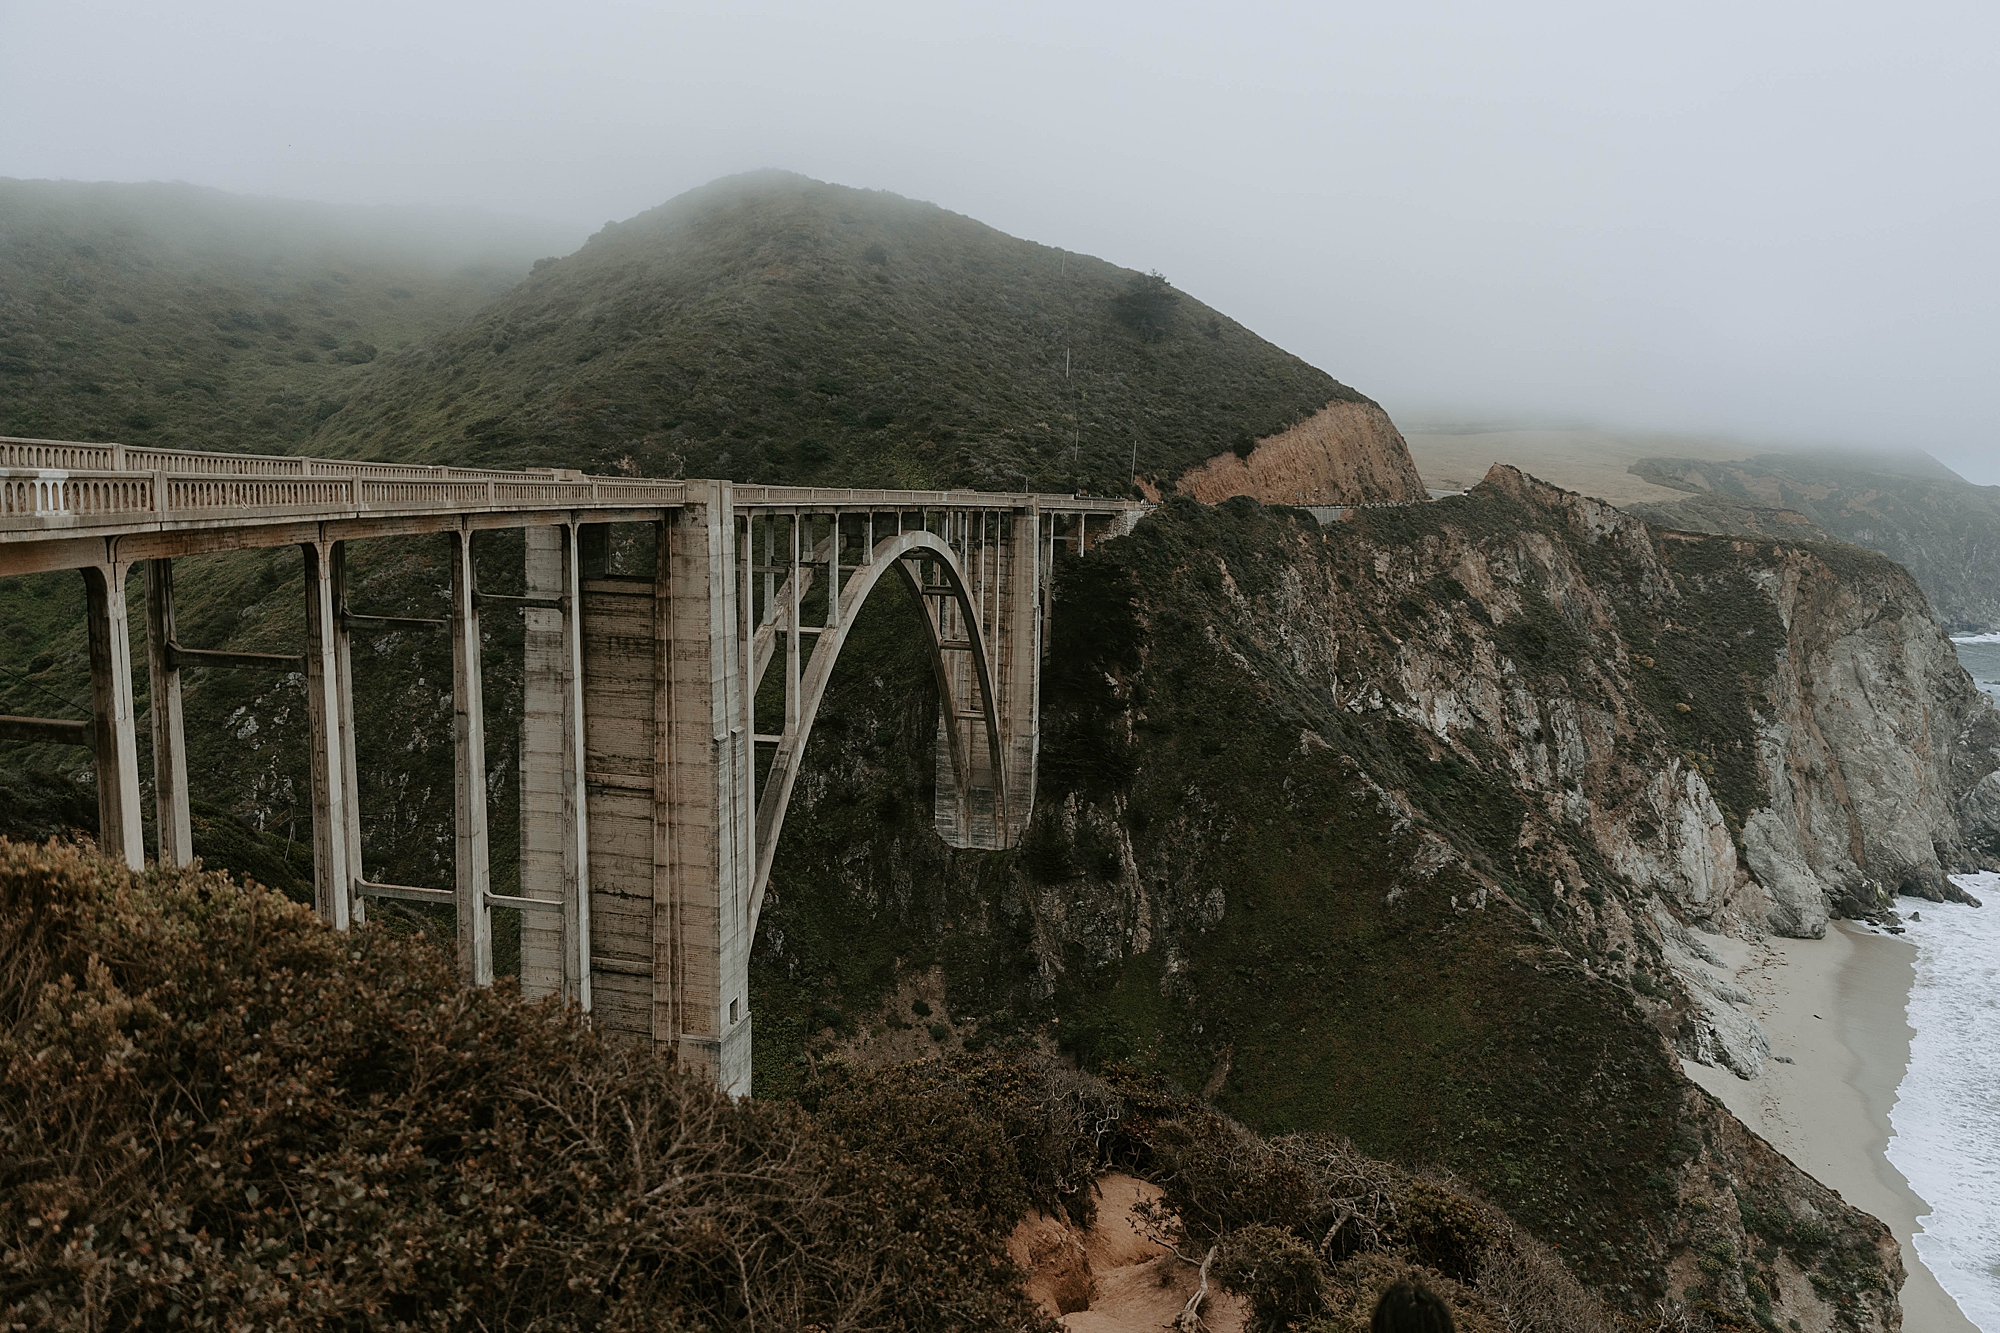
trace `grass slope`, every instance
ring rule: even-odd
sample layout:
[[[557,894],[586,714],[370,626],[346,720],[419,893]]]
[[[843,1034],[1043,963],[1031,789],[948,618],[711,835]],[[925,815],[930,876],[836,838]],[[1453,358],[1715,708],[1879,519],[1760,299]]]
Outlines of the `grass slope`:
[[[315,446],[374,456],[841,484],[967,485],[1125,491],[1135,455],[1140,473],[1169,478],[1192,463],[1273,432],[1354,391],[1161,281],[1103,261],[1024,241],[929,204],[768,171],[719,181],[599,233],[574,255],[550,263],[467,325],[373,366],[367,388],[321,426]]]
[[[530,229],[475,219],[426,218],[232,196],[190,186],[0,180],[0,434],[259,452],[292,451],[355,391],[361,368],[378,356],[456,324],[523,276],[550,239]]]

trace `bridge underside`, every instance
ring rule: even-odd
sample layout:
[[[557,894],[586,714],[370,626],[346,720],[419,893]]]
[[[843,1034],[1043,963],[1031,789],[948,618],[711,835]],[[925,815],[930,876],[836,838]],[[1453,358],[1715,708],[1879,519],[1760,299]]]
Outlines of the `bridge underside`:
[[[1127,531],[1141,510],[1132,503],[1034,495],[816,490],[349,464],[0,439],[0,575],[68,567],[82,571],[91,633],[92,720],[0,718],[0,740],[85,743],[97,755],[101,845],[137,868],[144,858],[125,585],[134,563],[144,565],[158,859],[176,865],[192,858],[179,676],[184,666],[303,667],[310,725],[316,895],[321,915],[338,930],[365,919],[370,902],[410,900],[454,909],[460,972],[469,984],[492,984],[492,909],[520,911],[522,992],[567,998],[607,1029],[647,1038],[741,1094],[751,1086],[748,964],[761,902],[815,715],[853,620],[880,579],[894,575],[917,593],[939,688],[935,829],[956,847],[1007,848],[1025,830],[1034,792],[1039,668],[1054,551]],[[345,553],[353,540],[435,532],[449,547],[455,748],[454,881],[449,887],[381,883],[365,873],[356,770],[350,636],[377,621],[346,606]],[[175,640],[172,574],[176,556],[290,543],[304,552],[308,626],[301,657],[189,651]],[[524,616],[519,895],[493,894],[489,881],[480,615],[499,604]],[[471,555],[478,531],[525,528],[525,596],[489,597],[475,585]],[[639,524],[641,559],[611,559],[611,524]],[[783,706],[759,715],[760,684],[781,671]]]

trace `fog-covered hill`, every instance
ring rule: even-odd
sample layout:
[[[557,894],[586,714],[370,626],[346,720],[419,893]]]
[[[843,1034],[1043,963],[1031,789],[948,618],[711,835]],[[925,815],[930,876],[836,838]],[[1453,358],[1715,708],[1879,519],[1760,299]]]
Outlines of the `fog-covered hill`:
[[[484,216],[359,209],[245,197],[186,185],[0,180],[0,434],[266,452],[293,450],[353,393],[363,367],[379,355],[456,324],[520,279],[558,237],[544,228]]]
[[[1637,463],[1633,471],[1646,480],[1687,494],[1685,500],[1639,504],[1632,508],[1651,522],[1688,529],[1797,538],[1820,534],[1882,553],[1907,568],[1931,601],[1933,612],[1949,630],[1974,632],[2000,629],[2000,487],[1969,484],[1927,456],[1773,454],[1728,463],[1680,458],[1650,458]]]
[[[367,387],[321,427],[318,447],[384,456],[799,481],[1127,490],[1132,469],[1162,481],[1359,394],[1156,277],[1008,235],[930,204],[773,171],[721,180],[596,234],[577,254],[537,266],[532,277],[464,325],[373,366]]]

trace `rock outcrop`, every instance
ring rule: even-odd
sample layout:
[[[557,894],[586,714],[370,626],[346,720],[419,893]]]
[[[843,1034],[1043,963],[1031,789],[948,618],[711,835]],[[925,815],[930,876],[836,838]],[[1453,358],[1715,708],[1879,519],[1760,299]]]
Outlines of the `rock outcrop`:
[[[1184,473],[1175,484],[1177,493],[1211,504],[1236,496],[1247,496],[1265,503],[1338,506],[1364,503],[1421,501],[1427,493],[1399,431],[1381,407],[1371,401],[1335,400],[1306,420],[1256,442],[1247,455],[1230,452],[1217,455]]]
[[[1797,547],[1744,543],[1758,558],[1754,576],[1771,597],[1785,628],[1785,642],[1757,717],[1757,743],[1769,801],[1744,827],[1748,866],[1772,895],[1771,927],[1780,934],[1818,936],[1827,909],[1855,916],[1902,894],[1935,900],[1959,893],[1946,874],[1982,868],[1990,854],[1981,853],[1977,793],[1992,776],[1999,732],[1993,710],[1967,676],[1911,576],[1888,560],[1838,546]]]
[[[1945,876],[1987,863],[2000,802],[2000,720],[1966,675],[1911,577],[1890,561],[1850,547],[1658,533],[1610,506],[1496,466],[1485,486],[1546,515],[1561,542],[1529,527],[1508,543],[1453,538],[1451,528],[1419,551],[1381,553],[1376,565],[1412,586],[1451,576],[1467,592],[1460,638],[1414,637],[1398,646],[1390,704],[1446,739],[1474,731],[1506,752],[1517,781],[1590,830],[1597,847],[1620,874],[1698,922],[1818,938],[1832,912],[1856,915],[1886,907],[1898,893],[1936,899],[1956,891]],[[1538,605],[1552,608],[1592,651],[1555,672],[1537,671],[1500,641]],[[1636,774],[1619,762],[1637,733],[1654,732],[1658,765]],[[1717,762],[1732,809],[1714,799]]]
[[[1775,536],[1788,541],[1820,535],[1881,553],[1907,569],[1929,598],[1936,617],[1955,632],[2000,629],[2000,586],[1993,577],[1994,551],[2000,543],[2000,487],[1971,485],[1928,456],[1767,454],[1735,462],[1664,458],[1643,459],[1630,470],[1646,481],[1687,494],[1686,500],[1637,504],[1634,512],[1661,525],[1703,531]]]
[[[1894,1328],[1894,1243],[1761,1142],[1739,1134],[1727,1148],[1677,1055],[1757,1075],[1769,1045],[1708,943],[1715,933],[1814,932],[1833,910],[1873,910],[1975,851],[1954,811],[1985,810],[2000,739],[1900,571],[1852,549],[1658,532],[1618,508],[1498,468],[1466,498],[1368,509],[1328,526],[1237,497],[1212,507],[1173,498],[1129,537],[1060,564],[1043,687],[1042,765],[1034,823],[1019,854],[998,862],[928,850],[921,836],[855,835],[852,810],[923,804],[920,766],[900,778],[883,739],[902,727],[915,754],[934,733],[927,700],[888,669],[845,694],[814,771],[839,775],[796,807],[771,890],[760,972],[775,989],[840,977],[842,1012],[867,1009],[864,959],[894,975],[937,964],[954,1043],[1049,1039],[1087,1065],[1115,1061],[1162,1075],[1257,1128],[1336,1130],[1377,1156],[1426,1162],[1469,1179],[1636,1312],[1699,1286],[1722,1308],[1812,1327]],[[1785,1231],[1784,1217],[1820,1217],[1858,1267]],[[1900,767],[1901,776],[1858,779],[1860,765]],[[1835,880],[1838,853],[1867,880]]]

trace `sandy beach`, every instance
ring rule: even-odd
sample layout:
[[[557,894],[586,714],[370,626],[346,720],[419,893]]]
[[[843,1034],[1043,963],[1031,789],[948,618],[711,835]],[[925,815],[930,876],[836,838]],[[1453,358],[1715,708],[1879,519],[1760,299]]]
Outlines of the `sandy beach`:
[[[1912,1033],[1904,1013],[1914,974],[1915,946],[1836,921],[1822,941],[1770,938],[1760,945],[1707,937],[1749,995],[1775,1056],[1760,1079],[1744,1081],[1724,1070],[1683,1062],[1690,1077],[1725,1103],[1737,1117],[1816,1178],[1888,1225],[1902,1245],[1908,1277],[1901,1295],[1907,1333],[1978,1333],[1918,1257],[1910,1241],[1927,1207],[1884,1155],[1891,1134],[1890,1115],[1908,1060]]]

